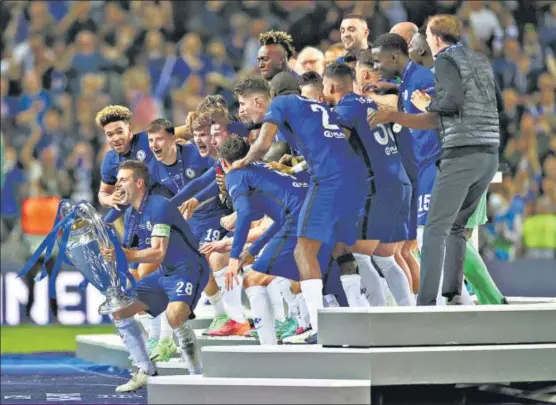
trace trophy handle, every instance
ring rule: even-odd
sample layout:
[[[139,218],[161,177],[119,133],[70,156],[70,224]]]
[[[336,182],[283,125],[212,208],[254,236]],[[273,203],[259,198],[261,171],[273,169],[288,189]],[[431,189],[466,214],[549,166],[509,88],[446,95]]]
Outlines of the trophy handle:
[[[100,241],[102,245],[114,248],[112,241],[110,239],[106,230],[107,225],[105,224],[100,216],[91,204],[86,201],[82,201],[76,205],[80,217],[89,221],[94,227]],[[121,286],[119,275],[117,273],[115,263],[109,263],[109,269],[110,267],[109,276],[113,286],[117,290],[119,290]]]

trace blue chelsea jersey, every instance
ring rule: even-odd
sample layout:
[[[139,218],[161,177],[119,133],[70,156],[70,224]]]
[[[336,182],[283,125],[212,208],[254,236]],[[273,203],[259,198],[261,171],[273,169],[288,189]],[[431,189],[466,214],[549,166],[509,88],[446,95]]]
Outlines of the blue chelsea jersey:
[[[389,125],[378,125],[375,129],[370,128],[366,118],[368,109],[379,109],[374,101],[367,97],[358,95],[352,92],[344,96],[333,110],[338,115],[341,125],[351,130],[350,141],[363,162],[367,168],[367,172],[373,173],[376,190],[387,189],[402,184],[409,184],[409,179],[401,161],[393,134]]]
[[[331,178],[340,178],[351,170],[364,170],[360,162],[348,142],[339,124],[337,119],[328,106],[297,95],[276,96],[272,101],[264,118],[264,122],[271,122],[287,129],[282,134],[291,147],[299,151],[305,157],[312,180],[321,180]]]
[[[177,208],[164,197],[157,195],[148,194],[138,211],[130,206],[125,213],[124,221],[125,225],[124,240],[130,240],[136,237],[140,249],[151,247],[151,237],[169,237],[167,252],[161,266],[163,273],[168,274],[185,271],[189,268],[196,270],[198,262],[204,259],[197,249],[198,243],[192,233],[189,226]]]
[[[101,180],[106,184],[111,185],[115,185],[117,181],[117,175],[119,167],[125,160],[138,160],[143,162],[148,165],[153,157],[152,151],[150,149],[148,140],[148,136],[146,132],[139,132],[141,133],[134,134],[130,144],[130,150],[124,154],[120,154],[111,149],[107,151],[101,165]]]
[[[430,129],[424,130],[403,128],[407,131],[411,133],[402,133],[397,136],[397,140],[404,165],[410,174],[412,178],[420,168],[425,166],[439,158],[441,152],[441,148],[437,132],[438,131]],[[435,94],[435,77],[433,72],[427,68],[410,61],[403,72],[400,87],[398,105],[398,110],[411,114],[421,114],[422,112],[411,103],[411,96],[414,91],[423,91],[432,96]]]

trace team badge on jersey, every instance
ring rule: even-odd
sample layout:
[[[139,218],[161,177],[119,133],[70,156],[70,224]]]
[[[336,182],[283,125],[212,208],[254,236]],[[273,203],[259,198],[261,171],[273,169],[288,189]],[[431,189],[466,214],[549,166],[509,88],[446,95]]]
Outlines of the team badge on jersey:
[[[145,151],[141,150],[139,150],[138,152],[137,150],[136,156],[138,160],[142,161],[146,158],[146,154]]]
[[[400,124],[396,123],[395,123],[392,128],[392,129],[394,133],[398,133],[402,130],[402,126]]]
[[[150,221],[147,221],[146,223],[146,227],[148,231],[152,231],[153,227]]]
[[[194,178],[196,173],[194,169],[190,168],[187,168],[185,171],[186,176],[190,179],[192,179]]]

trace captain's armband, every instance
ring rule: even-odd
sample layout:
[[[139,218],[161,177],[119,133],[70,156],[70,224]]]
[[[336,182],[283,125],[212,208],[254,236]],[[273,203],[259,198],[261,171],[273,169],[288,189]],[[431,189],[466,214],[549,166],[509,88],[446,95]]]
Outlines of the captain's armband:
[[[169,238],[170,234],[171,228],[169,225],[163,224],[155,224],[152,231],[151,236],[154,237],[164,237]]]

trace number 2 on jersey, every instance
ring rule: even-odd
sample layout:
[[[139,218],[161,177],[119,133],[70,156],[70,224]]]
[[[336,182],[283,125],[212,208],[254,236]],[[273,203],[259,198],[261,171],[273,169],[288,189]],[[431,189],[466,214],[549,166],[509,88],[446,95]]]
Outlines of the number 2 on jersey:
[[[311,104],[311,110],[314,112],[321,112],[322,114],[322,124],[325,129],[335,131],[339,131],[340,127],[339,126],[334,124],[330,124],[330,119],[328,111],[322,106],[318,104]]]

